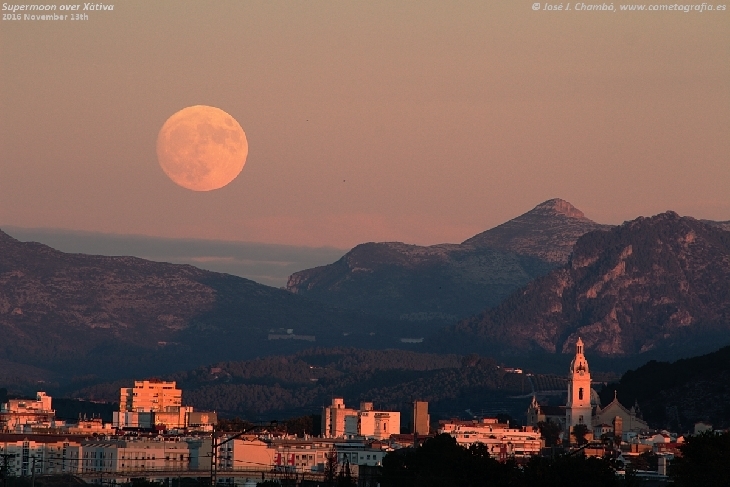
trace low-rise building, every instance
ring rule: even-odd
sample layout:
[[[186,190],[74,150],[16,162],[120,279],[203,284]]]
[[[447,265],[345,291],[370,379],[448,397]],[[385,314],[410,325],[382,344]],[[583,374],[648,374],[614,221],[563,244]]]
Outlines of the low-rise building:
[[[52,398],[44,392],[40,391],[36,393],[36,399],[11,399],[6,403],[0,404],[0,431],[11,432],[15,431],[20,432],[26,432],[26,430],[39,427],[49,428],[54,426],[55,412],[52,408]]]
[[[324,438],[360,437],[370,439],[388,439],[391,434],[400,434],[400,412],[388,411],[375,411],[372,402],[361,402],[359,410],[346,408],[342,398],[334,398],[331,406],[323,407],[322,422],[322,430]]]
[[[329,457],[334,456],[335,462],[340,465],[349,464],[353,475],[357,474],[359,466],[380,466],[388,448],[381,443],[363,440],[324,438],[298,438],[290,437],[278,438],[253,435],[244,435],[221,445],[218,450],[218,473],[224,479],[226,470],[245,470],[266,471],[286,469],[290,471],[305,472],[324,472]],[[203,456],[210,450],[204,447],[203,440],[194,448],[199,458],[198,463],[205,465]],[[218,441],[225,442],[225,436]],[[191,461],[197,464],[195,458]]]
[[[81,443],[85,437],[44,434],[0,434],[0,454],[7,458],[8,476],[50,475],[71,474],[80,472],[81,458]]]
[[[135,472],[164,471],[181,471],[188,470],[190,465],[190,450],[187,442],[159,437],[154,439],[144,438],[139,439],[117,438],[88,440],[81,443],[82,457],[80,472],[127,472],[131,474]]]
[[[469,446],[478,443],[484,444],[488,449],[490,455],[501,460],[508,458],[523,458],[539,454],[543,445],[539,431],[535,427],[512,428],[506,423],[499,423],[497,419],[484,418],[477,420],[443,420],[439,422],[439,434],[445,433],[451,435],[460,445]]]

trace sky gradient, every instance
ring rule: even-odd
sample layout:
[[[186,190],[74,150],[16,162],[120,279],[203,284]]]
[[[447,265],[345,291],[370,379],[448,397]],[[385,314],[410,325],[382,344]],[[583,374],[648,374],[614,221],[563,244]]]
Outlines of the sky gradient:
[[[557,196],[569,201],[599,223],[615,223],[672,209],[699,218],[730,221],[730,12],[533,12],[532,2],[462,2],[126,1],[114,3],[114,11],[92,12],[85,22],[1,22],[0,27],[0,224],[175,238],[211,239],[344,248],[366,241],[402,241],[419,244],[460,242]],[[185,190],[168,179],[157,163],[155,145],[159,129],[169,116],[185,107],[199,104],[215,106],[234,116],[246,132],[250,153],[240,177],[220,190],[202,193]]]

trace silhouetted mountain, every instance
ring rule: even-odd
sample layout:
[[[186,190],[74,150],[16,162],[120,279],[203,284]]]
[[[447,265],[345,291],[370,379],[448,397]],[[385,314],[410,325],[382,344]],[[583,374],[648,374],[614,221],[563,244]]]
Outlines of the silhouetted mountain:
[[[297,272],[290,277],[287,287],[291,292],[337,306],[374,312],[391,318],[440,325],[449,324],[500,302],[516,289],[567,260],[569,249],[580,235],[589,231],[606,227],[593,222],[567,202],[556,199],[545,202],[529,212],[459,244],[444,244],[425,247],[400,243],[370,243],[359,245],[333,264]]]
[[[717,351],[706,355],[676,361],[672,363],[651,361],[637,369],[626,372],[621,378],[618,384],[611,384],[601,392],[601,399],[606,402],[613,398],[614,391],[617,391],[619,400],[625,404],[640,404],[645,420],[657,427],[669,427],[685,431],[690,430],[696,421],[709,421],[716,427],[730,427],[730,347],[725,347]]]
[[[270,328],[281,335],[280,329],[294,329],[295,335],[315,335],[317,343],[334,345],[359,344],[385,347],[396,345],[400,334],[396,324],[355,311],[343,311],[238,277],[201,270],[191,266],[152,262],[132,257],[114,257],[67,254],[38,243],[20,242],[0,231],[0,364],[4,364],[0,375],[5,383],[12,383],[16,376],[34,380],[57,378],[58,374],[125,376],[132,371],[148,375],[226,359],[237,359],[274,353],[289,353],[312,343],[298,340],[267,340]]]
[[[626,356],[672,346],[673,357],[680,356],[688,346],[702,342],[710,346],[722,344],[715,340],[730,340],[730,233],[694,219],[669,212],[649,218],[640,218],[609,230],[590,232],[579,239],[567,264],[532,282],[495,308],[461,322],[431,342],[433,347],[446,350],[465,346],[471,349],[522,353],[533,350],[548,352],[569,352],[577,337],[582,336],[588,350],[606,356]]]

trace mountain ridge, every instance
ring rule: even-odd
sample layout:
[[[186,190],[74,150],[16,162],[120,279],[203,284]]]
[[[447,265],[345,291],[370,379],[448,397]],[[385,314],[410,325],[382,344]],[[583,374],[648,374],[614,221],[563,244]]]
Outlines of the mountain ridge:
[[[291,292],[343,308],[366,310],[380,310],[381,315],[394,319],[423,322],[427,330],[454,322],[489,306],[497,305],[513,291],[567,260],[569,248],[580,235],[592,230],[608,228],[590,220],[579,210],[565,200],[553,199],[542,203],[526,213],[494,228],[481,233],[459,244],[440,244],[427,247],[396,242],[371,242],[358,245],[334,263],[294,273],[288,278],[287,289]]]
[[[606,231],[590,232],[579,238],[568,263],[533,281],[496,307],[460,322],[440,336],[439,340],[456,339],[460,343],[476,340],[501,349],[522,353],[536,350],[551,353],[568,351],[579,334],[587,349],[605,356],[619,356],[643,353],[673,341],[680,348],[682,339],[692,339],[717,333],[730,339],[730,232],[688,217],[682,217],[671,211],[651,217],[641,217]]]
[[[376,334],[384,346],[396,346],[399,333],[396,324],[363,312],[342,310],[296,296],[284,290],[268,287],[243,278],[203,270],[187,265],[153,262],[133,257],[90,256],[83,254],[66,254],[39,243],[19,241],[0,231],[0,326],[4,339],[0,344],[0,360],[17,364],[17,370],[26,370],[21,365],[34,366],[34,373],[42,369],[51,377],[93,373],[106,376],[122,369],[143,371],[148,374],[177,369],[195,363],[200,365],[226,357],[237,358],[274,352],[287,353],[302,347],[303,342],[266,340],[270,330],[294,328],[299,335],[314,335],[324,343],[347,344],[356,337],[367,345],[370,332]]]

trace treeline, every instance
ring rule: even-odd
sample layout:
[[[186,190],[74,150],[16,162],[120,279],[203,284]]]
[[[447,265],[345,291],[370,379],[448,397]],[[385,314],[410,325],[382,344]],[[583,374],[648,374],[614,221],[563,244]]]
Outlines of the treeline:
[[[316,348],[285,357],[271,357],[239,362],[224,362],[162,377],[167,380],[175,380],[183,392],[183,402],[202,410],[215,410],[224,416],[253,418],[299,416],[319,411],[336,396],[343,397],[348,405],[357,407],[361,401],[372,401],[378,409],[406,410],[409,403],[416,399],[429,401],[432,411],[436,411],[439,402],[448,403],[449,410],[459,412],[479,406],[480,410],[491,398],[530,393],[530,382],[524,375],[506,373],[491,359],[478,356],[439,355],[398,350],[369,350],[342,348]],[[124,384],[118,382],[92,386],[74,392],[75,397],[118,400],[119,390]]]
[[[232,419],[221,418],[216,426],[217,430],[223,432],[234,432],[255,431],[257,427],[265,428],[268,431],[295,435],[299,437],[310,436],[321,436],[321,415],[315,414],[296,417],[281,421],[274,420],[261,422],[253,422],[236,417]]]
[[[445,433],[428,440],[420,447],[397,450],[384,457],[381,483],[382,487],[449,487],[457,485],[463,487],[499,486],[522,487],[562,486],[581,487],[612,487],[620,485],[613,468],[608,460],[578,456],[562,456],[555,459],[550,459],[535,457],[522,467],[511,461],[502,463],[491,457],[486,447],[480,443],[466,448],[457,444],[456,440]]]
[[[524,465],[518,465],[512,461],[501,463],[490,456],[485,446],[480,444],[473,445],[467,448],[459,445],[450,435],[440,435],[428,440],[420,447],[400,449],[387,454],[384,459],[380,483],[381,487],[480,487],[484,486],[535,487],[631,487],[643,485],[629,465],[623,477],[616,476],[616,470],[625,467],[620,463],[607,458],[585,457],[581,455],[563,455],[553,458],[533,457]],[[670,472],[670,479],[676,487],[685,487],[701,485],[705,487],[726,487],[730,478],[730,432],[722,435],[706,434],[689,438],[682,448],[683,457],[675,459]]]

